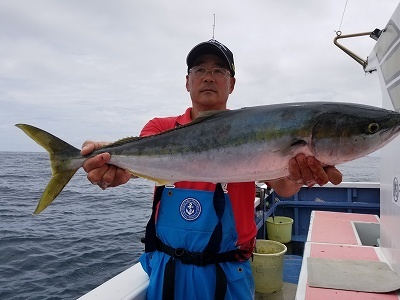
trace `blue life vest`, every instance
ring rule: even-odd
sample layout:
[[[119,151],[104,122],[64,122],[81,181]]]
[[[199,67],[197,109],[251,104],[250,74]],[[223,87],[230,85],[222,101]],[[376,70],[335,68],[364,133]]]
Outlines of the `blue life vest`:
[[[214,299],[238,299],[249,300],[254,298],[254,284],[249,261],[240,259],[240,251],[236,248],[237,235],[233,213],[229,197],[222,189],[221,185],[217,184],[216,192],[182,189],[167,187],[157,188],[153,205],[153,213],[146,230],[146,252],[139,258],[143,268],[149,276],[150,280],[146,297],[151,300],[160,299],[199,299],[203,300]],[[159,207],[156,219],[156,207],[159,202]]]

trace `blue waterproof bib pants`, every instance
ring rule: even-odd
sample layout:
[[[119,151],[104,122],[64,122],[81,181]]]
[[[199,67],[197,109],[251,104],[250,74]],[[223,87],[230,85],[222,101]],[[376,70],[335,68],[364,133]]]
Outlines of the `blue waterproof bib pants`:
[[[180,257],[181,253],[189,253],[188,258],[193,258],[191,254],[218,253],[229,253],[237,250],[236,244],[237,236],[234,218],[229,196],[222,192],[221,184],[216,186],[220,188],[220,201],[216,196],[217,192],[179,189],[166,187],[160,192],[161,196],[155,229],[158,238],[164,249],[174,249],[173,253],[162,250],[157,245],[158,250],[154,251],[154,247],[148,247],[148,243],[155,243],[149,240],[148,232],[146,232],[146,251],[140,259],[143,268],[150,277],[150,281],[146,297],[151,300],[171,298],[176,299],[199,299],[203,300],[214,299],[254,299],[254,283],[249,262],[229,261],[196,265]],[[169,289],[172,289],[172,297],[167,295]],[[172,263],[172,273],[168,271]],[[199,255],[202,260],[204,255]]]

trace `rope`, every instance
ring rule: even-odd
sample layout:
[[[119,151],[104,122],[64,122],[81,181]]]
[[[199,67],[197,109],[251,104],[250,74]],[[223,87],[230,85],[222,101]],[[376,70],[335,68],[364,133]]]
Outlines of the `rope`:
[[[348,0],[346,0],[345,6],[343,12],[340,23],[338,31],[335,31],[338,37],[339,36],[342,34],[341,29],[342,24],[344,17],[347,6]]]

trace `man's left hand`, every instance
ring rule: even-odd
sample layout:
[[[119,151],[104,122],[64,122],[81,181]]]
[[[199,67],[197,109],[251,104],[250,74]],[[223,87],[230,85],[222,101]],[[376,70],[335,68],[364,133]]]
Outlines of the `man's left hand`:
[[[303,154],[299,154],[292,158],[289,162],[289,170],[290,174],[288,178],[293,181],[304,184],[310,187],[316,184],[322,186],[329,182],[335,185],[341,184],[342,180],[342,175],[340,171],[333,166],[323,166],[315,157],[311,156],[307,157]]]

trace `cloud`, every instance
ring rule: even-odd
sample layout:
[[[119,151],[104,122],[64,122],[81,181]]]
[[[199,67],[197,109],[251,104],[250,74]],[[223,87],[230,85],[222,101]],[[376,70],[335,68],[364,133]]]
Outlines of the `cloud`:
[[[213,36],[213,15],[216,14],[215,38],[226,44],[234,52],[237,69],[237,84],[229,102],[229,108],[266,104],[299,101],[338,101],[363,103],[380,106],[381,98],[377,75],[364,75],[362,68],[333,45],[334,30],[338,30],[345,2],[308,0],[298,2],[263,0],[239,1],[164,1],[160,0],[138,1],[73,0],[69,1],[53,0],[6,0],[0,2],[0,135],[1,141],[0,151],[42,151],[12,125],[22,122],[42,127],[78,147],[87,139],[113,140],[126,136],[138,134],[143,125],[152,117],[181,114],[191,102],[185,88],[186,55],[193,46]],[[387,0],[376,9],[376,2],[357,0],[348,3],[341,28],[344,33],[362,32],[384,27],[397,5],[397,1]],[[346,42],[363,57],[368,56],[375,42],[366,37]],[[361,5],[364,13],[359,13]]]

